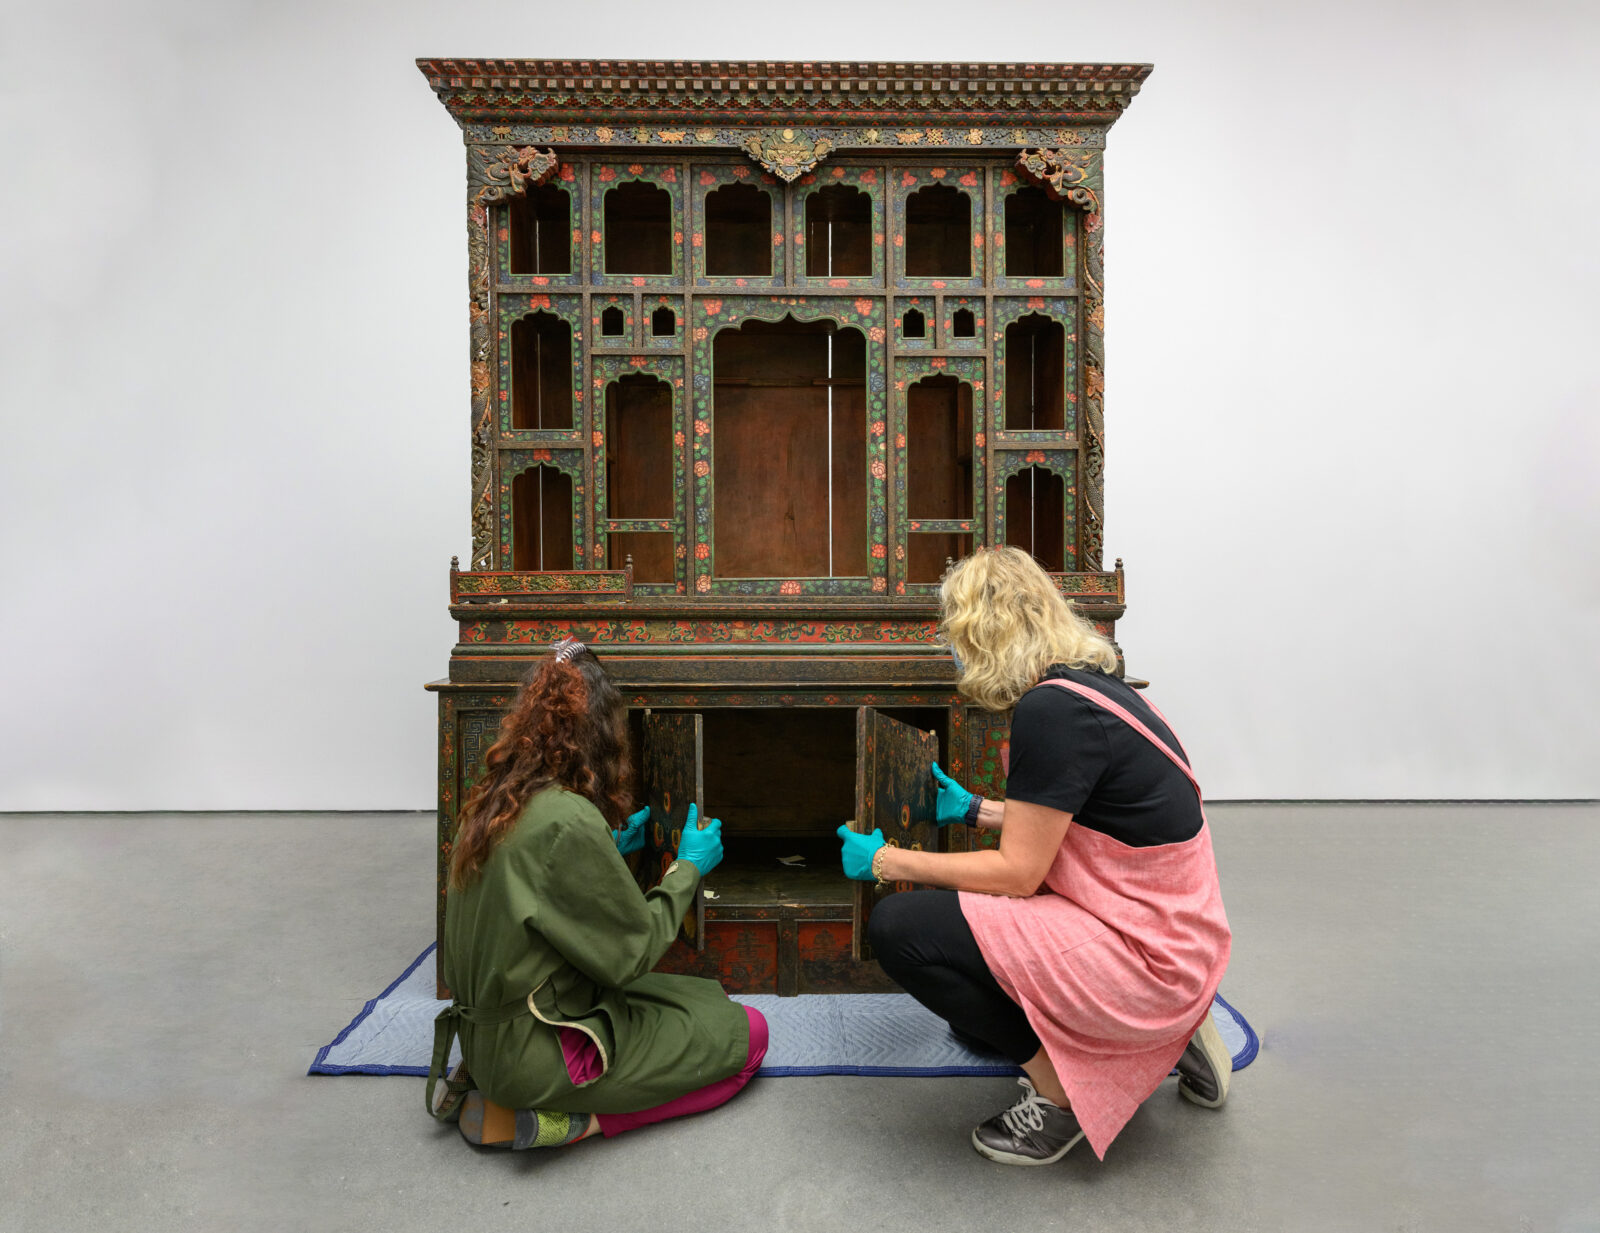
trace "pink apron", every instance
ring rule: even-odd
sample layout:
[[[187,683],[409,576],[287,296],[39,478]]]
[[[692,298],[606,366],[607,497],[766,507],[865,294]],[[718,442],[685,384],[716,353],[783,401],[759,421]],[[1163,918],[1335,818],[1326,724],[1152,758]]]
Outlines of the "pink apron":
[[[1021,1005],[1054,1066],[1090,1144],[1099,1158],[1135,1111],[1169,1073],[1209,1010],[1228,962],[1231,941],[1202,802],[1202,827],[1189,841],[1149,847],[1132,847],[1082,825],[1070,825],[1039,893],[1025,899],[960,891],[961,908],[989,967],[1007,993]],[[1129,710],[1094,690],[1066,679],[1041,682],[1070,690],[1125,721],[1169,758],[1201,794],[1190,768]]]

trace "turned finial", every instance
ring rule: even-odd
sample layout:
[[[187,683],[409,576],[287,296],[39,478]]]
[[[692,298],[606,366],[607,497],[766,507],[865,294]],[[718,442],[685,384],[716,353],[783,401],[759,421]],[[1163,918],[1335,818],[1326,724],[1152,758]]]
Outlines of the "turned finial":
[[[451,558],[450,569],[453,574],[459,572],[459,557],[454,554]]]

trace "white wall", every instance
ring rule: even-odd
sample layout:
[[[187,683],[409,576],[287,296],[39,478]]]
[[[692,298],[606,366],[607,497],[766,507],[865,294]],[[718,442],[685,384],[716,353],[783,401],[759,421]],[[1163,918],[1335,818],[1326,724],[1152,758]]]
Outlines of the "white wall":
[[[421,684],[443,674],[454,632],[446,614],[446,563],[469,549],[463,156],[458,131],[410,61],[418,55],[960,60],[1153,60],[1157,72],[1112,133],[1108,159],[1108,556],[1127,560],[1131,609],[1119,633],[1131,664],[1184,732],[1212,797],[1600,797],[1600,599],[1596,334],[1600,28],[1590,4],[1220,3],[805,5],[694,4],[695,24],[676,25],[670,4],[145,3],[10,9],[0,30],[0,413],[0,668],[0,809],[431,807],[434,709]]]

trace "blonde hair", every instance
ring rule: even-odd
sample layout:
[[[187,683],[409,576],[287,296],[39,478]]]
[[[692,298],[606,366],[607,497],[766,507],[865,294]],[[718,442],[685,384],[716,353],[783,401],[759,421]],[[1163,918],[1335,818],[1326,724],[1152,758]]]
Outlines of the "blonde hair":
[[[941,581],[941,634],[963,665],[958,684],[960,691],[986,710],[1001,711],[1010,708],[1022,694],[1037,683],[1050,665],[1060,663],[1076,668],[1096,667],[1113,673],[1118,657],[1111,642],[1075,611],[1050,578],[1028,554],[1010,545],[983,549],[953,566]]]

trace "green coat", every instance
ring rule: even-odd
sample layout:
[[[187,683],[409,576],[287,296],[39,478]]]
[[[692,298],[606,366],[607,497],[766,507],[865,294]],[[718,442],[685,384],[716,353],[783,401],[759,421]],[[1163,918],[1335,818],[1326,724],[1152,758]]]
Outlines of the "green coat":
[[[675,865],[649,893],[641,893],[601,813],[584,797],[554,786],[536,792],[469,887],[448,892],[443,948],[443,975],[456,1001],[437,1018],[433,1078],[447,1065],[450,1037],[457,1029],[474,1087],[503,1107],[618,1114],[653,1107],[740,1071],[748,1058],[748,1019],[713,980],[650,972],[673,940],[698,888],[693,865]],[[560,1025],[578,1029],[596,1043],[605,1073],[578,1087],[569,1079],[558,1035]]]

